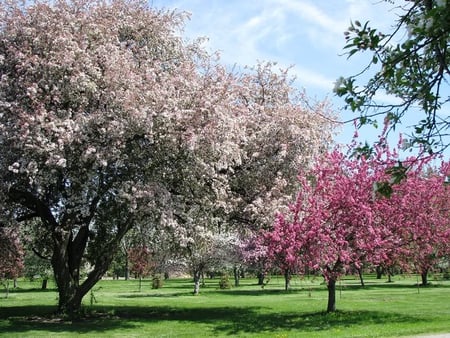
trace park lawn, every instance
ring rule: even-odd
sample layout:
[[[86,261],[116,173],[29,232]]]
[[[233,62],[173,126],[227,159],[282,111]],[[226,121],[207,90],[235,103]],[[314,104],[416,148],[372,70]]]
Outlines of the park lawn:
[[[273,277],[263,290],[254,279],[241,280],[241,286],[226,290],[218,290],[218,279],[208,280],[198,296],[192,296],[193,284],[190,279],[176,279],[165,281],[164,288],[153,290],[149,279],[143,282],[140,292],[138,280],[102,280],[84,300],[84,309],[87,316],[76,322],[63,321],[51,315],[56,308],[57,294],[52,283],[49,291],[40,291],[38,282],[20,281],[18,289],[12,290],[7,299],[0,295],[0,335],[11,337],[72,337],[82,335],[89,337],[312,337],[396,337],[427,333],[450,332],[450,281],[433,281],[431,286],[419,289],[415,286],[416,277],[396,277],[391,284],[368,275],[365,288],[361,288],[357,279],[348,276],[337,285],[337,313],[325,314],[327,298],[326,288],[321,279],[301,279],[297,277],[292,280],[292,290],[283,292],[283,277]]]

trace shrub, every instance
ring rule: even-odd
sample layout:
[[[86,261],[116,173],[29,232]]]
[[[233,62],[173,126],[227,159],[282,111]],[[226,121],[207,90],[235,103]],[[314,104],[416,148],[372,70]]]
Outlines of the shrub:
[[[152,289],[158,289],[162,287],[163,287],[163,279],[158,275],[157,275],[153,277],[152,282]]]
[[[223,274],[225,275],[222,275],[220,280],[219,283],[219,288],[222,289],[231,289],[232,285],[227,274]]]

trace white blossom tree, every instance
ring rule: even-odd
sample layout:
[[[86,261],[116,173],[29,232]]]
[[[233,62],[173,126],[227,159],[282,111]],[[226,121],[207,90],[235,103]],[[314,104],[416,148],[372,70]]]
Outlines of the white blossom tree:
[[[59,294],[58,312],[78,315],[84,295],[90,290],[106,271],[121,240],[128,230],[156,206],[155,201],[163,191],[171,193],[176,187],[165,176],[176,164],[176,158],[187,149],[194,153],[206,140],[218,159],[229,149],[219,145],[231,144],[234,129],[239,125],[238,116],[231,117],[228,93],[233,79],[194,44],[185,44],[177,35],[184,18],[180,13],[155,11],[144,1],[123,0],[103,1],[74,0],[68,1],[0,2],[0,170],[2,213],[19,222],[37,220],[42,233],[47,235],[51,259]],[[80,281],[80,266],[83,259],[88,259],[92,267],[85,280]],[[217,125],[230,133],[217,133]],[[215,162],[202,163],[206,168]]]

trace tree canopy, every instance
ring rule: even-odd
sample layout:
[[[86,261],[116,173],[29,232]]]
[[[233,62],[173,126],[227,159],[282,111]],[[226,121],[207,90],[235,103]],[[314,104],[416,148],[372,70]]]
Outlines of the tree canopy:
[[[369,22],[354,21],[345,34],[347,43],[345,49],[349,58],[356,54],[371,53],[370,63],[358,74],[339,78],[336,83],[335,91],[338,96],[344,97],[347,107],[361,115],[357,118],[359,125],[378,124],[377,117],[382,117],[382,121],[385,125],[385,133],[395,129],[400,124],[413,127],[404,144],[407,148],[416,147],[430,153],[443,151],[450,146],[450,116],[448,112],[449,95],[450,61],[449,50],[450,23],[450,4],[445,0],[427,0],[401,1],[389,1],[395,8],[398,18],[390,32],[382,32],[371,26]],[[381,100],[380,94],[391,96],[395,100]]]
[[[189,42],[180,38],[185,14],[151,8],[147,1],[135,0],[94,1],[86,0],[38,1],[0,1],[0,215],[4,224],[26,223],[28,233],[38,235],[33,239],[41,241],[32,248],[50,259],[59,291],[58,311],[74,315],[79,312],[82,298],[106,272],[125,234],[136,225],[171,227],[174,234],[189,234],[191,229],[216,227],[228,222],[235,207],[242,210],[255,201],[282,198],[283,176],[292,172],[292,165],[304,163],[330,143],[332,126],[327,116],[331,113],[320,104],[313,110],[299,102],[285,72],[274,72],[272,64],[262,66],[253,74],[234,74],[219,64],[218,59],[204,51],[197,41]],[[259,178],[267,177],[263,185],[256,180],[249,162],[267,163],[265,172],[258,172]],[[263,142],[272,142],[262,154],[256,150]],[[91,267],[84,278],[80,274],[84,263]],[[191,239],[177,235],[177,242]]]

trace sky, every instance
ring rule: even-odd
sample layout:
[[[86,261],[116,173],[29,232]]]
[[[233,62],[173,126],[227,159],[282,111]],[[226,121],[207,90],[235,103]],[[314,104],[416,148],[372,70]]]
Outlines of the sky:
[[[332,91],[336,80],[341,76],[347,77],[355,74],[362,70],[369,60],[369,55],[357,55],[348,60],[344,53],[345,39],[343,34],[349,26],[351,21],[358,20],[362,22],[370,21],[370,25],[388,33],[397,19],[391,3],[381,0],[164,0],[151,0],[152,5],[157,8],[175,9],[191,13],[191,18],[186,23],[183,36],[189,39],[200,37],[208,38],[204,45],[207,50],[220,52],[222,62],[227,65],[250,66],[254,65],[259,61],[274,61],[282,68],[293,66],[290,73],[297,79],[294,85],[307,93],[310,98],[317,100],[329,99],[333,109],[338,112],[342,120],[347,120],[357,116],[350,112],[343,110],[344,104],[343,98],[336,97]],[[338,143],[347,143],[351,141],[355,130],[351,123],[343,127],[341,133],[335,138]],[[372,127],[368,127],[359,132],[361,141],[367,140],[372,143],[380,132]]]

